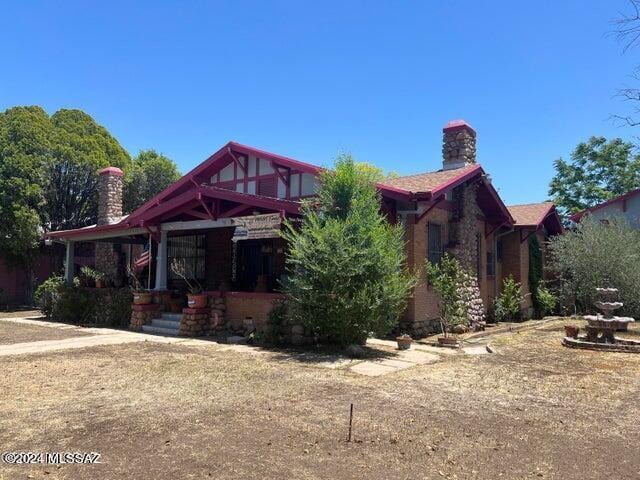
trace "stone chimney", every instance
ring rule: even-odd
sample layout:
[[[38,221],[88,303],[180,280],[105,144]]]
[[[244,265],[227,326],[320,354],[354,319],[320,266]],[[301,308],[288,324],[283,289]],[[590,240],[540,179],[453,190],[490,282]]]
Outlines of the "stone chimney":
[[[122,218],[123,171],[116,167],[107,167],[99,172],[99,187],[98,212],[97,225],[104,225],[116,223]]]
[[[476,163],[476,131],[465,121],[461,119],[448,122],[443,129],[443,169],[447,170],[459,168]]]

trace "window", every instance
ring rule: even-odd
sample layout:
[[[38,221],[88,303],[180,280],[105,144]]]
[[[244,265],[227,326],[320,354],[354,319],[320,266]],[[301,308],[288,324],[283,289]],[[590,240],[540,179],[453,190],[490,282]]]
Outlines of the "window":
[[[497,253],[496,251],[497,260],[498,262],[502,262],[503,256],[503,243],[501,239],[497,241]]]
[[[486,258],[487,264],[486,268],[487,272],[487,276],[495,276],[495,265],[494,252],[492,251],[487,251]]]
[[[173,259],[179,259],[184,260],[186,273],[187,278],[201,281],[205,279],[205,235],[175,236],[169,237],[167,248],[169,267]],[[170,267],[168,270],[168,278],[172,280],[180,279],[172,272]]]
[[[428,238],[428,260],[432,263],[439,263],[443,255],[443,248],[442,225],[434,223],[429,222],[427,226]]]

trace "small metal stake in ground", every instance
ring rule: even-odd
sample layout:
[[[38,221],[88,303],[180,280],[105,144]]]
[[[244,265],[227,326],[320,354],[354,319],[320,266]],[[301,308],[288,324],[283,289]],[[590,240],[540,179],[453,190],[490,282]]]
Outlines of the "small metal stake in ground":
[[[351,442],[352,434],[352,428],[353,412],[353,408],[354,404],[352,402],[350,405],[350,411],[349,426],[348,433],[347,442]]]

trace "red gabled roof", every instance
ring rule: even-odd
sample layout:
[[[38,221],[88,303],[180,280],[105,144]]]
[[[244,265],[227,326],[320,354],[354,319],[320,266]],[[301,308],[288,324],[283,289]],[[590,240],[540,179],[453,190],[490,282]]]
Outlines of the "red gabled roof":
[[[478,193],[478,200],[482,207],[493,215],[502,218],[505,224],[511,225],[513,221],[509,212],[489,180],[480,164],[473,164],[459,168],[429,172],[383,180],[382,186],[404,190],[412,200],[431,200],[440,197],[457,186],[474,178],[482,178],[482,188]]]
[[[475,164],[456,169],[434,171],[399,177],[386,179],[380,183],[386,186],[389,186],[417,194],[431,193],[435,190],[447,185],[458,180],[462,176],[478,173],[481,169],[481,165]]]
[[[322,170],[321,167],[264,151],[256,148],[240,144],[236,142],[230,141],[200,164],[186,174],[179,180],[171,185],[131,213],[131,219],[139,218],[143,213],[173,194],[180,193],[188,189],[190,185],[198,185],[209,180],[211,175],[206,172],[212,172],[223,163],[228,161],[227,157],[232,155],[236,152],[246,155],[253,155],[260,158],[271,160],[277,164],[284,167],[293,168],[312,174],[317,174]]]
[[[596,211],[612,204],[627,200],[627,199],[636,195],[640,194],[640,189],[636,189],[628,192],[624,194],[589,208],[581,211],[574,214],[569,217],[573,222],[579,222],[584,215],[588,213]]]
[[[555,205],[553,202],[542,202],[538,203],[512,205],[507,207],[515,222],[513,227],[528,227],[539,228],[544,224],[552,234],[561,233],[563,229],[562,224]]]

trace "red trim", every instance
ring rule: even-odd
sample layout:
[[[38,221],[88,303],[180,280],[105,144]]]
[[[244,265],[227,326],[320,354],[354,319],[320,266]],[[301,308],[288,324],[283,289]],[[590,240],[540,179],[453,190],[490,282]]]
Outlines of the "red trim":
[[[468,171],[440,185],[431,191],[431,196],[435,197],[448,191],[462,183],[480,174],[485,173],[480,165],[477,165]]]
[[[584,215],[601,209],[605,207],[616,203],[622,201],[626,203],[626,200],[636,195],[640,194],[640,189],[636,189],[628,192],[624,194],[589,208],[581,211],[574,214],[569,217],[573,222],[579,222]]]
[[[100,176],[104,175],[119,176],[123,176],[124,174],[122,170],[120,168],[116,167],[108,167],[99,171]]]
[[[475,138],[476,136],[476,132],[474,128],[463,119],[454,120],[450,121],[445,125],[443,129],[443,133],[455,132],[465,130],[469,131]]]

